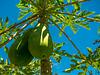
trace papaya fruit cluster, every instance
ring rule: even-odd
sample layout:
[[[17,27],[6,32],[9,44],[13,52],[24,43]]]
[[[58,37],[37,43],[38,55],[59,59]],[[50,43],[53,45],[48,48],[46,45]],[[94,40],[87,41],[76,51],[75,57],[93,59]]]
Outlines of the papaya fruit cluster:
[[[20,66],[27,65],[33,58],[34,57],[41,59],[47,57],[49,57],[52,53],[53,49],[53,45],[51,37],[49,31],[47,27],[42,25],[40,25],[34,28],[31,28],[25,31],[23,35],[17,38],[11,46],[8,53],[8,56],[10,60],[10,62],[16,65]]]
[[[10,60],[11,63],[17,65],[17,66],[21,66],[22,65],[23,66],[28,64],[33,58],[33,57],[30,53],[28,49],[28,40],[30,33],[32,29],[30,29],[26,31],[23,35],[23,36],[18,37],[11,46],[9,52],[8,51],[8,56]]]
[[[41,25],[37,27],[32,31],[32,33],[29,38],[28,43],[28,47],[30,52],[34,57],[38,58],[42,58],[49,57],[51,54],[53,50],[53,46],[52,39],[50,35],[49,31],[46,26]]]

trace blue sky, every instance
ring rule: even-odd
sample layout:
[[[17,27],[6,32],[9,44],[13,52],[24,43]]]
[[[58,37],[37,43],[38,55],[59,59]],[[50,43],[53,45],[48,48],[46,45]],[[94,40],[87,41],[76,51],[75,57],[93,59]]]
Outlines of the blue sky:
[[[97,47],[92,44],[94,40],[99,39],[100,39],[100,36],[97,35],[97,30],[99,25],[100,27],[100,24],[98,23],[92,23],[90,24],[91,30],[89,31],[85,29],[81,28],[80,28],[79,32],[77,34],[73,34],[73,33],[69,27],[65,30],[66,32],[71,38],[75,43],[81,50],[84,54],[87,54],[86,47],[90,47],[94,49],[96,48],[94,47]],[[19,21],[17,19],[19,15],[19,10],[16,6],[16,4],[17,4],[19,0],[0,0],[0,17],[5,18],[7,16],[9,17],[10,23],[14,23]],[[66,45],[61,49],[66,49],[68,52],[72,54],[77,53],[71,44],[65,37],[66,36],[60,37],[59,38],[57,33],[60,32],[55,30],[58,30],[54,27],[51,27],[50,29],[53,40],[57,42],[61,42],[66,41]],[[72,62],[69,62],[69,59],[65,57],[63,57],[61,61],[61,63],[58,63],[53,60],[54,63],[53,68],[53,72],[56,73],[57,71],[58,75],[68,75],[64,73],[61,71],[69,67],[69,64]],[[92,0],[89,2],[82,3],[81,8],[81,10],[95,11],[97,14],[100,13],[100,0]],[[3,48],[0,48],[0,56],[1,54],[3,58],[6,59],[7,57],[8,56],[4,53]],[[77,75],[77,71],[73,71],[70,75]]]

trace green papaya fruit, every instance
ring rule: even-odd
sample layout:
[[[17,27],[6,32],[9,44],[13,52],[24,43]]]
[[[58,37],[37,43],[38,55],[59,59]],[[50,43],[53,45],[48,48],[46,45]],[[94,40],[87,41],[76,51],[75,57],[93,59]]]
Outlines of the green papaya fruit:
[[[34,56],[32,57],[41,58],[39,59],[43,58],[48,57],[52,54],[53,48],[52,38],[51,37],[49,31],[46,26],[42,25],[37,26],[39,27],[34,28],[33,32],[32,30],[30,37],[29,35],[28,44],[28,46],[30,53]]]
[[[33,29],[27,29],[29,30],[25,31],[23,35],[17,38],[11,46],[9,52],[8,51],[8,56],[10,60],[11,63],[16,65],[19,66],[23,66],[28,64],[33,58],[33,57],[30,53],[28,49],[28,39],[30,34],[32,30]]]

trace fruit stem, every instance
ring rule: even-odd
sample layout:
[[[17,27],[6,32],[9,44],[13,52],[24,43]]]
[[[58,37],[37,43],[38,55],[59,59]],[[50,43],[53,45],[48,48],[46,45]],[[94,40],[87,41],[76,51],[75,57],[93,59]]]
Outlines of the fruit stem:
[[[41,59],[41,75],[52,75],[51,67],[51,63],[49,58],[44,58],[46,59]]]

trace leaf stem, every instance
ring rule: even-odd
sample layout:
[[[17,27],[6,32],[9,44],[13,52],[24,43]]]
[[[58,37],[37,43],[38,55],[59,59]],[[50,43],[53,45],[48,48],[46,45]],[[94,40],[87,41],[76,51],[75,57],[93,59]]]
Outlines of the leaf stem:
[[[49,19],[51,22],[55,24],[55,25],[65,36],[71,43],[73,46],[77,51],[80,55],[83,55],[79,49],[70,38],[66,33],[66,32],[63,31],[53,20]]]

